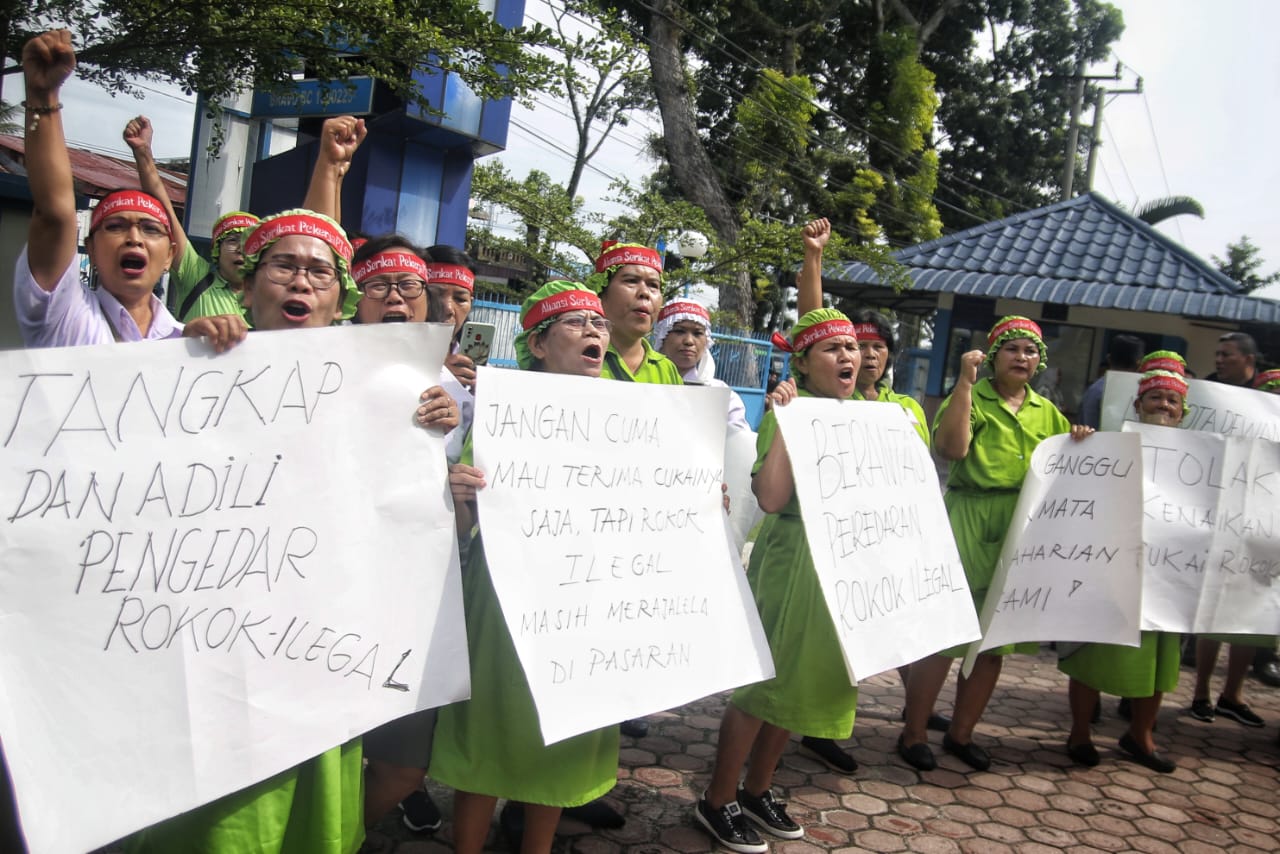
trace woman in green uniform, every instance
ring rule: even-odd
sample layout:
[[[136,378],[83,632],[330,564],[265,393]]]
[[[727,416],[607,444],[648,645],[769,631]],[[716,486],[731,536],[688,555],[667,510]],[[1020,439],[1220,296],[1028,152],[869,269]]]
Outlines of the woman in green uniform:
[[[354,854],[364,839],[362,747],[358,737],[267,779],[137,833],[126,841],[126,851],[136,854]],[[352,249],[343,229],[332,219],[302,208],[264,218],[245,240],[245,300],[255,331],[327,327],[354,314],[360,296],[350,272]],[[437,385],[422,394],[416,413],[417,424],[449,430],[458,424],[457,404]]]
[[[662,258],[656,250],[642,245],[606,242],[599,257],[595,261],[595,272],[586,279],[587,286],[599,295],[605,316],[611,321],[612,335],[601,376],[624,381],[679,385],[683,383],[680,372],[673,362],[653,348],[648,339],[662,306]]]
[[[974,350],[962,355],[957,385],[941,406],[934,421],[934,447],[941,457],[950,461],[945,501],[961,559],[977,610],[981,610],[1032,454],[1038,443],[1049,436],[1070,432],[1078,439],[1093,432],[1089,427],[1073,427],[1053,404],[1033,391],[1029,381],[1046,366],[1047,353],[1039,325],[1026,317],[1012,316],[1001,318],[988,336],[988,351]],[[1004,655],[1014,651],[1035,653],[1037,644],[989,649],[979,656],[969,677],[959,676],[952,725],[942,740],[944,749],[975,769],[984,770],[991,764],[987,752],[972,742],[972,735],[998,680]],[[912,665],[907,688],[904,731],[897,744],[901,757],[919,770],[932,770],[937,764],[927,742],[927,722],[954,658],[963,656],[967,645],[935,654]],[[983,363],[993,372],[990,378],[977,379]]]
[[[1092,768],[1101,760],[1091,738],[1091,716],[1102,692],[1132,699],[1129,731],[1119,739],[1120,748],[1140,764],[1161,773],[1171,773],[1177,765],[1156,751],[1152,736],[1163,693],[1176,689],[1180,663],[1179,634],[1166,632],[1143,631],[1139,648],[1099,643],[1085,644],[1059,660],[1058,669],[1069,676],[1068,696],[1072,715],[1072,728],[1066,751],[1075,762]],[[1141,422],[1177,428],[1187,410],[1186,397],[1185,360],[1172,351],[1156,351],[1143,358],[1142,373],[1134,406]]]
[[[453,818],[455,850],[463,854],[482,852],[498,797],[525,803],[521,852],[549,852],[562,808],[584,804],[608,792],[616,783],[619,747],[618,727],[612,725],[544,747],[533,700],[492,584],[481,539],[478,534],[472,544],[463,581],[471,668],[472,699],[440,709],[429,773],[435,779],[456,789]],[[599,377],[611,334],[597,295],[578,283],[552,281],[525,300],[520,315],[522,329],[514,344],[521,369]],[[469,441],[460,463],[451,466],[450,475],[460,536],[471,537],[476,516],[475,491],[485,485],[484,473],[470,464],[473,458]]]
[[[929,439],[926,417],[919,403],[911,396],[894,392],[884,378],[895,354],[895,339],[888,320],[878,311],[864,310],[855,315],[854,324],[861,355],[861,366],[853,399],[885,402],[898,405],[907,412],[909,419],[927,448]],[[853,773],[857,768],[856,759],[833,740],[805,735],[800,744],[838,772]],[[950,718],[931,713],[927,728],[944,732],[949,728]],[[809,224],[806,228],[806,244],[810,238],[810,226],[815,232],[821,230],[828,222],[824,219]],[[910,665],[897,668],[904,687],[908,681]],[[807,307],[803,299],[799,306]]]
[[[807,545],[788,454],[773,412],[767,412],[761,424],[757,444],[759,456],[753,470],[752,489],[766,515],[751,555],[748,577],[775,662],[775,678],[736,690],[722,720],[712,781],[695,809],[695,817],[723,846],[743,854],[755,854],[768,850],[751,823],[784,840],[800,838],[805,834],[770,793],[774,771],[793,731],[824,738],[848,738],[852,731],[858,690],[850,684],[841,649]],[[796,395],[848,400],[855,391],[860,356],[852,322],[833,308],[807,312],[793,328],[791,341],[775,336],[775,345],[792,352],[792,368],[799,390],[789,381],[780,384],[769,397],[773,405],[784,405]],[[741,789],[738,778],[749,757],[750,761]]]

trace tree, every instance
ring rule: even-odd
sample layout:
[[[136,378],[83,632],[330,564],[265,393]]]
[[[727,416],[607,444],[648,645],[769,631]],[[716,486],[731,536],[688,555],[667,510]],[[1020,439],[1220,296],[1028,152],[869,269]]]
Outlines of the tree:
[[[1170,196],[1155,199],[1137,206],[1133,212],[1133,216],[1149,225],[1155,225],[1175,216],[1184,215],[1193,215],[1203,220],[1205,213],[1203,207],[1197,200],[1188,196]]]
[[[169,82],[203,96],[215,105],[250,87],[287,88],[300,67],[318,79],[345,80],[354,73],[376,77],[406,99],[422,101],[410,78],[415,63],[426,62],[455,73],[483,98],[524,94],[549,84],[550,62],[528,48],[550,42],[550,32],[543,26],[502,28],[472,0],[266,0],[259,2],[209,2],[205,0],[38,0],[25,5],[4,4],[9,14],[0,13],[0,34],[9,56],[17,56],[30,36],[61,26],[72,31],[80,76],[114,91],[132,91],[132,80],[145,79]],[[21,69],[16,66],[5,69],[5,75]]]
[[[1263,277],[1259,272],[1264,263],[1260,255],[1260,249],[1252,242],[1248,236],[1244,234],[1238,242],[1228,244],[1225,259],[1215,256],[1211,256],[1212,261],[1219,271],[1239,284],[1243,293],[1250,293],[1280,280],[1280,270]]]
[[[580,32],[571,34],[565,19],[578,16],[576,7],[568,3],[562,7],[549,6],[555,22],[562,59],[556,65],[559,87],[569,103],[577,133],[573,169],[565,191],[571,199],[576,195],[583,171],[615,128],[627,126],[629,112],[649,105],[648,72],[632,36],[609,10],[601,10],[594,20],[600,27],[599,34],[588,36]]]

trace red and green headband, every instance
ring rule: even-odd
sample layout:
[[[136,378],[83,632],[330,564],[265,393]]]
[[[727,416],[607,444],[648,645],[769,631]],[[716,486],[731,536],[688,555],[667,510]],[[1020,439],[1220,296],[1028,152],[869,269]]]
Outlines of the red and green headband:
[[[458,286],[474,293],[475,274],[465,266],[455,264],[435,263],[427,263],[424,277],[428,284]]]
[[[375,275],[386,273],[407,273],[416,275],[425,280],[427,276],[427,265],[421,258],[411,252],[396,250],[390,250],[375,254],[357,263],[352,270],[352,276],[358,284]]]
[[[1271,369],[1257,374],[1254,381],[1254,387],[1259,390],[1270,392],[1280,389],[1280,369]]]
[[[89,231],[93,234],[107,217],[122,213],[138,213],[148,215],[159,221],[170,235],[172,230],[169,216],[163,204],[153,196],[138,190],[122,190],[111,193],[104,197],[94,209],[91,218]]]
[[[612,267],[626,265],[637,265],[649,267],[661,273],[663,269],[662,257],[656,250],[648,247],[623,244],[607,243],[602,246],[603,251],[595,261],[595,269],[596,273],[602,273]]]
[[[350,263],[354,251],[351,244],[339,227],[326,218],[307,213],[296,213],[270,218],[260,223],[250,235],[244,246],[245,256],[255,256],[269,245],[284,237],[294,235],[318,238],[343,260]]]
[[[1174,391],[1185,399],[1188,391],[1188,383],[1185,378],[1178,373],[1160,370],[1153,370],[1144,374],[1139,383],[1138,392],[1138,397],[1141,397],[1149,391],[1158,389]]]
[[[584,310],[603,315],[604,313],[600,299],[594,292],[583,290],[565,290],[546,297],[530,306],[521,318],[522,329],[526,331],[531,330],[543,322],[558,315],[572,311]]]
[[[255,227],[260,221],[259,217],[243,212],[233,212],[222,217],[215,223],[212,234],[211,242],[216,244],[226,235],[230,232],[241,231]]]
[[[772,338],[772,343],[780,349],[789,353],[798,353],[803,352],[823,340],[839,336],[849,336],[857,339],[854,323],[846,319],[831,319],[811,325],[802,330],[793,340],[789,340],[780,334],[775,332]]]
[[[872,322],[863,322],[854,324],[855,334],[859,342],[868,341],[878,341],[884,344],[885,340],[880,333],[878,325]]]

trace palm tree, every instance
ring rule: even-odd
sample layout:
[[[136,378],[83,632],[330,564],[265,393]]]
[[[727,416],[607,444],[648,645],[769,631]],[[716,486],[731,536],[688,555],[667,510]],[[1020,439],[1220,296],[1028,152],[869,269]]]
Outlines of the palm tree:
[[[13,104],[0,100],[0,134],[20,135],[23,131],[21,121],[23,114],[20,104]]]
[[[1193,215],[1203,220],[1205,213],[1203,207],[1197,200],[1188,196],[1170,196],[1153,200],[1137,206],[1133,212],[1133,216],[1149,225],[1153,226],[1167,219],[1180,215]]]

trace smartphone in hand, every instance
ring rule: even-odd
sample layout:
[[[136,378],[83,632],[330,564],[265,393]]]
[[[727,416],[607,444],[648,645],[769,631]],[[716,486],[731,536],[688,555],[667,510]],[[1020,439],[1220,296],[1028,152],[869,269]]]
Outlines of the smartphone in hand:
[[[488,323],[467,321],[462,328],[460,338],[460,352],[472,360],[476,366],[487,364],[495,332],[495,325]]]

